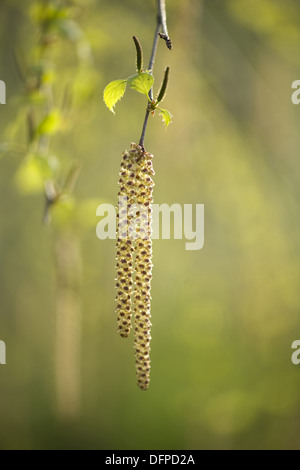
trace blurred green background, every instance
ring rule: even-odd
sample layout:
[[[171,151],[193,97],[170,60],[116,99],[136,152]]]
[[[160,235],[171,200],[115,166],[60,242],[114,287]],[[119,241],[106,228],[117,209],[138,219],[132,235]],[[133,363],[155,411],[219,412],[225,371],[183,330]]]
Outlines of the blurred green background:
[[[96,239],[97,204],[116,202],[121,153],[140,137],[146,104],[144,96],[129,90],[112,115],[103,103],[102,92],[108,81],[132,75],[135,70],[134,33],[142,43],[147,63],[155,29],[155,2],[131,0],[88,0],[45,3],[65,6],[67,19],[58,32],[54,30],[46,69],[57,108],[66,100],[69,104],[49,144],[58,182],[64,181],[74,161],[83,163],[73,194],[53,208],[53,223],[47,228],[42,222],[45,200],[38,175],[28,170],[28,108],[40,118],[45,103],[25,87],[21,67],[30,83],[30,66],[36,66],[36,50],[39,39],[36,11],[43,2],[2,0],[0,10],[0,77],[7,85],[7,104],[0,107],[0,296],[1,300],[0,337],[7,345],[7,365],[0,366],[0,449],[300,449],[300,368],[291,363],[291,343],[300,337],[300,257],[299,186],[300,108],[291,103],[291,83],[300,77],[299,0],[175,0],[167,2],[168,27],[174,46],[172,53],[160,41],[154,70],[156,91],[166,65],[171,67],[170,82],[164,105],[173,115],[173,122],[166,131],[159,116],[150,119],[144,146],[154,155],[156,203],[205,204],[205,245],[201,251],[185,251],[185,240],[155,240],[152,297],[151,383],[148,392],[141,392],[136,385],[132,337],[126,341],[118,337],[114,309],[115,241]]]

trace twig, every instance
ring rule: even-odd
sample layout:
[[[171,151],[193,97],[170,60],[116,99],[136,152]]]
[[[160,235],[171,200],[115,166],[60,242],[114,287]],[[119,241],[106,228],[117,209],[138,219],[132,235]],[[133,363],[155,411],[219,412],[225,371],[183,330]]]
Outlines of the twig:
[[[139,144],[142,148],[144,151],[144,142],[146,130],[149,117],[150,111],[147,106],[145,117],[144,121],[143,126],[141,137],[139,143]]]
[[[154,65],[157,48],[158,42],[158,37],[160,26],[161,28],[159,21],[156,26],[156,28],[153,43],[150,60],[149,59],[149,63],[148,70],[152,72]]]
[[[158,0],[158,11],[159,21],[161,25],[162,31],[159,35],[161,38],[165,40],[167,46],[171,51],[172,47],[172,42],[169,36],[167,28],[166,15],[166,11],[165,0]]]
[[[166,18],[166,9],[165,0],[157,0],[157,8],[158,8],[156,29],[155,32],[152,49],[148,70],[152,73],[154,65],[157,48],[158,42],[158,38],[159,36],[165,40],[168,48],[171,49],[172,47],[172,43],[169,37],[167,29]],[[146,130],[150,112],[149,105],[147,107],[144,121],[140,140],[139,144],[144,150],[144,142]],[[153,99],[153,88],[151,88],[149,92],[149,97],[152,102]],[[159,32],[161,28],[162,32]]]

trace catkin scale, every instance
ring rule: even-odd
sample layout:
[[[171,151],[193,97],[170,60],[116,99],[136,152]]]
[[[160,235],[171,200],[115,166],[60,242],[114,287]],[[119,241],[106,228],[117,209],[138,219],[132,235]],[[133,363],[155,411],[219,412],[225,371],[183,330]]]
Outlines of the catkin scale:
[[[122,337],[127,337],[130,331],[132,312],[134,312],[134,342],[137,382],[140,389],[144,390],[148,389],[150,378],[150,364],[151,316],[150,303],[151,299],[152,257],[151,220],[153,199],[152,194],[154,183],[151,177],[154,173],[152,162],[153,156],[142,149],[139,145],[132,143],[130,150],[123,153],[123,160],[121,165],[118,197],[127,197],[127,209],[138,203],[140,209],[134,215],[128,210],[126,223],[122,229],[118,225],[117,250],[117,294],[116,298],[117,302],[118,330]],[[117,216],[119,221],[122,209],[118,205]],[[136,226],[132,227],[133,217],[135,217]],[[123,239],[126,229],[128,238]]]

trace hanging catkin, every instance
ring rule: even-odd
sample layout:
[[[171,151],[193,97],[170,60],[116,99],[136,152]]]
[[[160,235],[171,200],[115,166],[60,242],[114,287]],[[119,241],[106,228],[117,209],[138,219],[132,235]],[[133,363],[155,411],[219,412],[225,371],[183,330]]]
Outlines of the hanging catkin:
[[[118,322],[118,330],[122,338],[126,337],[130,334],[132,310],[131,308],[132,302],[131,297],[132,293],[133,277],[133,241],[128,236],[128,230],[131,218],[127,213],[129,208],[135,203],[135,165],[131,156],[132,149],[130,152],[125,151],[123,154],[123,159],[121,163],[118,198],[117,215],[117,241],[116,245],[117,251],[116,256],[117,262],[116,266],[117,270],[116,284],[117,292],[116,299],[117,305],[116,309]]]
[[[150,373],[150,331],[151,327],[150,316],[150,310],[152,267],[151,217],[153,199],[152,194],[154,183],[151,177],[154,173],[152,162],[153,156],[142,149],[139,145],[132,143],[130,151],[124,151],[121,165],[119,185],[119,202],[117,216],[121,222],[118,226],[117,247],[117,303],[118,327],[121,337],[127,337],[131,327],[131,316],[133,310],[135,315],[134,328],[134,343],[136,362],[137,383],[140,389],[145,390],[149,387]],[[126,210],[123,203],[127,200],[127,220],[125,215]]]

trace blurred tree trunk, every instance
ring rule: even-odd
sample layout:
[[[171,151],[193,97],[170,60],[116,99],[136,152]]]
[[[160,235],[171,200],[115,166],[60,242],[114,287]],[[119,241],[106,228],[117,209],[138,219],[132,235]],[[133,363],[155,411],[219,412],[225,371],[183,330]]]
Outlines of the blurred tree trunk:
[[[57,317],[56,324],[56,344],[55,359],[56,381],[57,405],[59,416],[63,419],[73,419],[78,416],[80,409],[81,381],[80,362],[81,350],[80,352],[81,336],[81,297],[80,293],[81,277],[81,256],[79,242],[76,236],[68,231],[60,231],[57,236],[55,250],[57,281],[56,312]]]

